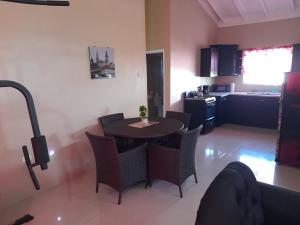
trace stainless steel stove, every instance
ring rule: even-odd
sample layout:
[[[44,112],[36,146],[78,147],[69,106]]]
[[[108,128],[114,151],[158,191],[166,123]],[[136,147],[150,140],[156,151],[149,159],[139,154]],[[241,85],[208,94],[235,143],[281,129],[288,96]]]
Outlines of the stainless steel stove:
[[[212,131],[215,126],[216,108],[216,98],[212,96],[206,95],[195,95],[195,92],[190,93],[186,94],[186,97],[184,101],[184,111],[188,113],[191,113],[191,118],[189,128],[193,129],[201,125],[203,125],[202,134],[205,134],[211,131]]]

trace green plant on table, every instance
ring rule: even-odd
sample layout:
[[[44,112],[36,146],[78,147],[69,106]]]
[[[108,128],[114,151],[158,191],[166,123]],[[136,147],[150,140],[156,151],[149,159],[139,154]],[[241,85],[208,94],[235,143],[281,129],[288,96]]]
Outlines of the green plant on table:
[[[147,116],[148,111],[146,106],[145,105],[141,105],[139,108],[139,116],[143,119],[145,119]]]

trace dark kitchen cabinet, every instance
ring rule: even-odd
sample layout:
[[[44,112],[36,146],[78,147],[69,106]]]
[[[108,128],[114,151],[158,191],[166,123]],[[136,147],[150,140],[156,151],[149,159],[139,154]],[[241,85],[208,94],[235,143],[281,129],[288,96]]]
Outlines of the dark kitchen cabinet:
[[[228,96],[216,96],[216,126],[219,126],[217,127],[224,125],[227,121],[227,116],[228,100]]]
[[[243,50],[238,50],[236,53],[236,62],[235,71],[235,75],[237,75],[238,76],[242,74],[242,62],[243,54]]]
[[[241,75],[242,51],[238,49],[238,45],[211,45],[210,48],[205,48],[201,49],[201,57],[200,76],[205,77],[224,76]]]
[[[293,47],[293,54],[292,67],[291,72],[299,72],[300,70],[300,44],[294,44]]]
[[[248,119],[245,115],[250,113],[251,108],[248,102],[249,99],[247,97],[235,95],[230,95],[232,96],[228,96],[227,111],[227,119],[229,123],[245,125],[248,125],[249,123],[249,117]]]
[[[205,49],[201,49],[201,61],[200,76],[205,77],[213,77],[217,76],[218,72],[218,50],[215,48],[203,48]]]
[[[257,105],[258,111],[256,115],[257,119],[255,125],[266,128],[276,129],[278,128],[279,114],[279,97],[260,97],[255,101],[257,101]]]
[[[227,109],[227,119],[229,123],[239,124],[242,125],[260,127],[265,128],[276,129],[278,125],[279,107],[279,97],[252,96],[246,96],[232,95],[228,96]]]
[[[213,45],[210,47],[217,48],[218,50],[218,75],[221,76],[229,76],[236,75],[237,61],[237,59],[238,45]]]

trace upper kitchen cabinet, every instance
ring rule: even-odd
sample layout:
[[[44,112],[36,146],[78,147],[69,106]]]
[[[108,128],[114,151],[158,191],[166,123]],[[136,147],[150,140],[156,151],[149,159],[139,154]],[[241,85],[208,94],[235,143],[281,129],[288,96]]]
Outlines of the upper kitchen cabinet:
[[[237,59],[238,45],[216,45],[214,46],[210,46],[218,49],[219,58],[218,63],[218,75],[221,76],[229,76],[236,75]]]
[[[210,47],[212,48],[205,48],[201,49],[201,63],[200,72],[200,76],[205,77],[214,77],[218,75],[218,52],[217,48],[216,48]]]
[[[242,66],[243,54],[243,50],[238,50],[236,53],[236,60],[235,73],[234,75],[238,76],[242,74]]]
[[[238,45],[211,45],[210,48],[201,49],[201,71],[200,76],[206,77],[221,76],[234,76],[241,75],[242,53],[242,51],[238,49]]]

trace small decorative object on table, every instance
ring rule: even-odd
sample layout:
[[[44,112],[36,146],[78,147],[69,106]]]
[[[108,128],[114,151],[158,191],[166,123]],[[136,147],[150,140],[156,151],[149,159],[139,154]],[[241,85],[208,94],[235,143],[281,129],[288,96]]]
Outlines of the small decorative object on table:
[[[128,126],[136,128],[143,128],[154,125],[160,123],[156,121],[149,121],[147,117],[148,111],[146,106],[145,105],[141,105],[139,108],[139,115],[141,119],[141,122],[138,122],[130,124]]]
[[[139,115],[141,118],[142,122],[147,123],[148,123],[148,119],[147,117],[148,111],[146,106],[145,105],[141,105],[139,108]]]

